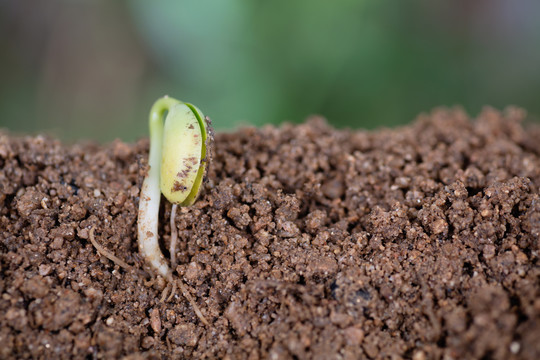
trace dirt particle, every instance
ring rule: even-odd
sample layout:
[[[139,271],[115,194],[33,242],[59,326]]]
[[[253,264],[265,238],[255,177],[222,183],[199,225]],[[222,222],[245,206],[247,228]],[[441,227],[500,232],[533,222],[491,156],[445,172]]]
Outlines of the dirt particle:
[[[350,327],[346,329],[343,331],[348,345],[351,346],[357,346],[361,345],[364,338],[364,333],[361,329],[354,327]]]
[[[150,324],[152,329],[156,334],[160,334],[161,332],[161,324],[160,313],[158,309],[157,308],[153,308],[150,312]]]
[[[90,288],[85,289],[84,292],[85,295],[89,300],[99,302],[103,299],[103,293],[101,290],[90,287]]]
[[[53,249],[58,250],[62,248],[64,244],[64,239],[61,237],[56,237],[50,245],[51,249]]]
[[[328,256],[322,257],[313,257],[308,260],[307,270],[307,274],[311,276],[318,274],[322,276],[327,276],[336,272],[337,270],[337,262],[332,258]]]
[[[21,216],[28,217],[32,212],[32,211],[37,209],[41,207],[41,202],[46,196],[42,193],[38,191],[32,189],[28,189],[20,197],[17,202],[17,210]]]
[[[24,282],[22,286],[21,285],[21,290],[27,295],[33,298],[43,298],[48,294],[49,290],[49,286],[42,276],[35,276],[30,279]]]
[[[39,275],[44,276],[46,276],[50,274],[52,270],[52,266],[49,264],[40,264],[39,267]]]
[[[306,229],[310,231],[310,232],[314,232],[322,228],[326,225],[327,221],[327,215],[324,211],[317,209],[309,214],[306,218]]]
[[[144,349],[149,349],[153,347],[155,345],[154,338],[150,336],[145,336],[147,337],[144,337],[141,343],[141,347]]]
[[[187,323],[185,324],[181,324],[176,326],[170,330],[167,336],[170,341],[174,344],[180,346],[196,347],[199,337],[199,331],[197,327],[191,323]]]
[[[448,230],[448,225],[444,219],[437,219],[431,224],[431,228],[434,234],[437,235],[444,233],[446,233]]]
[[[487,260],[488,260],[492,259],[495,255],[495,253],[496,249],[494,245],[489,244],[485,246],[484,245],[483,254],[484,258]]]
[[[10,308],[4,315],[8,325],[14,329],[18,331],[24,331],[28,323],[28,320],[25,309],[15,308]]]
[[[79,314],[81,301],[80,297],[77,292],[65,289],[59,292],[53,304],[53,308],[49,316],[47,316],[43,326],[46,329],[53,331],[59,330],[67,326],[73,322],[77,314]]]

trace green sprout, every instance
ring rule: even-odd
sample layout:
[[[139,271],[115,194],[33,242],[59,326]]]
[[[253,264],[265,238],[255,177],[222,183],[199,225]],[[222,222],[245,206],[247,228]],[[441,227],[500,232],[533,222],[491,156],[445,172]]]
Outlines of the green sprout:
[[[211,140],[207,133],[207,125],[209,128],[209,119],[205,117],[199,109],[193,105],[166,96],[157,100],[152,107],[149,118],[150,138],[149,167],[147,176],[143,182],[140,198],[138,218],[138,241],[140,253],[156,272],[172,282],[172,272],[176,265],[176,252],[177,232],[174,220],[177,206],[188,206],[194,203],[198,195],[205,172],[207,161],[207,140]],[[158,239],[158,221],[161,193],[173,204],[171,211],[171,243],[170,241],[171,266],[168,265],[160,249]],[[168,113],[164,123],[162,119],[166,112]],[[210,127],[208,131],[211,135]]]

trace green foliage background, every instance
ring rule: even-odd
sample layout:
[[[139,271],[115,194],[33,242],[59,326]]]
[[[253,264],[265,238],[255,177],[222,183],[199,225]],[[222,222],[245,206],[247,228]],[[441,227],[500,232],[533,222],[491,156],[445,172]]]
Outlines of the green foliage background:
[[[68,140],[84,138],[109,141],[117,137],[130,141],[147,135],[147,114],[153,101],[164,93],[194,103],[212,118],[218,130],[229,130],[241,125],[277,124],[284,121],[301,122],[311,114],[322,114],[336,127],[371,128],[409,123],[417,114],[439,106],[461,105],[473,116],[486,104],[501,108],[513,104],[526,108],[534,121],[540,116],[540,3],[532,0],[506,1],[440,1],[418,0],[401,1],[305,0],[195,0],[55,1],[34,3],[0,0],[0,126],[15,132],[49,132]]]

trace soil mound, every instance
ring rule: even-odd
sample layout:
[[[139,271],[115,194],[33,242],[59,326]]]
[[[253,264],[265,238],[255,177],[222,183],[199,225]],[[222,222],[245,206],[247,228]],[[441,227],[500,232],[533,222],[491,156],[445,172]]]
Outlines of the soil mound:
[[[540,128],[522,126],[523,111],[508,108],[503,114],[488,108],[472,121],[461,110],[437,110],[402,128],[372,132],[337,131],[316,118],[298,126],[250,128],[216,136],[215,152],[203,193],[193,207],[181,209],[176,217],[179,236],[177,271],[212,326],[205,328],[181,293],[160,302],[167,285],[163,279],[145,276],[141,271],[127,271],[99,254],[89,239],[93,227],[96,242],[138,270],[144,267],[135,242],[139,191],[146,168],[148,140],[129,145],[118,141],[105,146],[88,144],[64,145],[50,138],[0,136],[0,358],[124,358],[326,359],[389,358],[435,359],[490,358],[540,359],[540,268],[539,263],[540,211]],[[162,204],[160,236],[168,249],[170,203]]]

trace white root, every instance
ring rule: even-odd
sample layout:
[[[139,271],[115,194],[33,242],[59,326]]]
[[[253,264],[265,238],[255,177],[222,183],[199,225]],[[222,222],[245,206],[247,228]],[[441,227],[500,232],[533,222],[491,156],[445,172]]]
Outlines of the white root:
[[[198,317],[205,325],[210,326],[209,322],[206,320],[197,304],[195,302],[193,298],[189,292],[181,279],[179,279],[178,283],[183,295],[190,303],[192,305],[195,312]]]
[[[95,239],[94,233],[95,231],[95,226],[94,226],[90,229],[89,238],[89,239],[92,244],[100,254],[126,270],[131,271],[133,270],[132,266],[131,266],[124,261],[115,256],[115,255],[105,248],[98,243]]]

